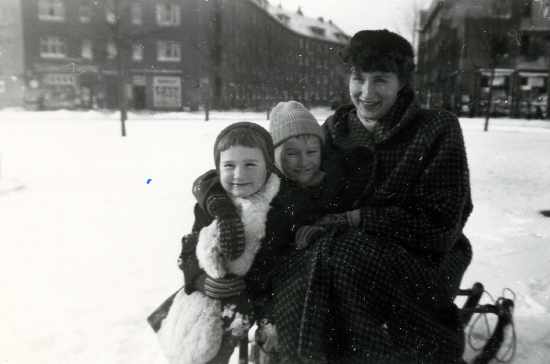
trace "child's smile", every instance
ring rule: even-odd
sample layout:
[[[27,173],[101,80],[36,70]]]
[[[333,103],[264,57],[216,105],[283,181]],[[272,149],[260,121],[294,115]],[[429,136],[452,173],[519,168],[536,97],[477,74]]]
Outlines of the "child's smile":
[[[254,194],[260,190],[266,182],[267,174],[266,162],[260,149],[237,145],[231,147],[220,153],[220,164],[219,168],[220,174],[220,181],[225,191],[233,197],[245,198]]]

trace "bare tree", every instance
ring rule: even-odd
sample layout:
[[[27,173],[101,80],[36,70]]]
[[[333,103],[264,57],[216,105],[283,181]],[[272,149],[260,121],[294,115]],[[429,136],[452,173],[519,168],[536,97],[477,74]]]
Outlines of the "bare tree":
[[[484,131],[487,131],[489,127],[489,121],[493,107],[493,101],[494,86],[496,75],[495,69],[500,66],[511,66],[511,56],[517,46],[516,42],[518,25],[516,22],[518,18],[513,6],[503,7],[508,3],[493,3],[498,5],[487,8],[485,15],[466,18],[466,25],[471,36],[467,39],[473,39],[475,43],[467,45],[469,56],[467,58],[472,64],[474,69],[480,70],[485,69],[489,69],[489,76],[487,86],[488,91],[486,102],[482,103],[484,107],[483,111],[485,118],[484,127]]]

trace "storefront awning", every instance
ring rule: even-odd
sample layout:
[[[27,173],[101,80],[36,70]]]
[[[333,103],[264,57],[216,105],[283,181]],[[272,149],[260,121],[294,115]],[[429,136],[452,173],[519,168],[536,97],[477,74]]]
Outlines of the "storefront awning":
[[[514,74],[514,69],[510,69],[498,68],[494,70],[494,75],[497,76],[510,76],[513,72]],[[479,69],[480,73],[484,76],[490,76],[491,74],[491,70],[489,69]]]

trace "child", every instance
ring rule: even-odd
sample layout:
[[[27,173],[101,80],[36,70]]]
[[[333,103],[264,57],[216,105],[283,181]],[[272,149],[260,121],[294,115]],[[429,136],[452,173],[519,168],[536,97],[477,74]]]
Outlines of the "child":
[[[270,112],[270,130],[274,144],[275,165],[281,170],[286,177],[300,185],[300,200],[294,201],[294,206],[309,216],[303,219],[295,235],[295,244],[297,248],[303,248],[320,235],[325,233],[328,226],[359,226],[361,218],[359,211],[355,207],[359,200],[368,196],[374,171],[374,161],[372,152],[366,148],[355,148],[343,154],[337,163],[328,163],[332,168],[326,171],[321,170],[324,136],[323,131],[312,114],[301,103],[294,101],[278,103]],[[260,344],[277,341],[275,328],[271,322],[272,313],[264,309],[266,314],[258,324],[256,339]],[[196,190],[200,190],[203,197],[196,196],[201,202],[206,194],[208,201],[215,196],[219,203],[217,207],[220,211],[223,199],[215,192],[217,184],[216,178],[203,176],[196,181]],[[227,248],[238,256],[240,249],[234,243],[232,248]],[[230,246],[232,240],[229,232],[224,239]],[[238,230],[238,221],[234,222],[235,230]],[[261,357],[265,355],[266,350],[259,353]],[[227,206],[224,210],[232,210],[231,206]],[[224,216],[230,215],[225,211]],[[283,342],[288,338],[281,338]]]
[[[313,115],[305,106],[298,102],[293,100],[286,102],[280,102],[271,110],[269,128],[273,139],[276,165],[283,172],[285,176],[296,182],[311,193],[316,203],[316,208],[319,214],[325,216],[321,222],[326,223],[347,224],[351,226],[358,226],[360,222],[359,210],[354,208],[359,200],[368,196],[374,172],[374,163],[372,151],[362,147],[352,149],[339,156],[340,160],[335,163],[324,163],[322,153],[325,137],[322,129]],[[321,170],[322,165],[332,166],[330,170]]]
[[[170,309],[165,320],[159,324],[158,332],[162,342],[163,334],[178,338],[177,342],[162,347],[173,363],[227,363],[239,339],[246,334],[255,314],[261,314],[267,300],[270,267],[274,266],[277,258],[289,251],[298,217],[293,213],[299,211],[293,207],[297,196],[291,197],[293,188],[277,176],[273,163],[273,146],[270,134],[258,124],[240,122],[228,126],[218,135],[214,147],[217,180],[224,193],[214,193],[195,207],[195,222],[191,234],[183,238],[180,266],[184,273],[185,286],[169,303],[182,309]],[[227,205],[232,205],[242,223],[242,229],[236,231],[237,254],[226,249],[229,244],[221,244],[222,222],[227,216]],[[194,194],[201,196],[200,183],[195,185]],[[202,178],[213,178],[212,173],[208,173]]]

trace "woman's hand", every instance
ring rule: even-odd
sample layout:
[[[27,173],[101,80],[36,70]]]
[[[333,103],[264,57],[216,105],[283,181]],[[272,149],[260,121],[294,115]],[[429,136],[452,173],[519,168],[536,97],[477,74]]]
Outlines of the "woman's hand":
[[[339,213],[329,214],[325,215],[316,222],[315,225],[328,226],[341,226],[358,227],[361,221],[361,217],[360,210],[356,208],[356,210],[347,211],[343,213]]]
[[[310,243],[316,239],[326,231],[324,227],[316,225],[303,225],[296,231],[295,238],[296,249],[303,249],[307,247]]]

